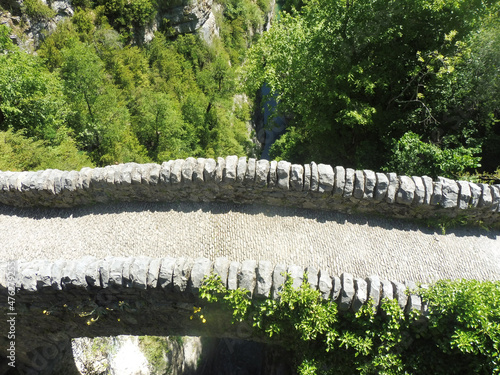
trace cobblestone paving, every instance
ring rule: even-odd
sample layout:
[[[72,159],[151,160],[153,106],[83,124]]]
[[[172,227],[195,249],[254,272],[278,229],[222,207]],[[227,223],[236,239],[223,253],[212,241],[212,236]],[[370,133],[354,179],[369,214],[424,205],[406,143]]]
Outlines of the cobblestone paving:
[[[288,208],[238,205],[222,203],[215,204],[179,203],[122,203],[69,209],[22,209],[0,205],[0,260],[15,259],[73,259],[88,255],[98,257],[147,255],[153,257],[173,256],[210,257],[226,256],[232,260],[252,259],[323,268],[338,275],[346,271],[360,277],[376,274],[389,280],[427,282],[444,278],[466,278],[500,280],[500,231],[488,231],[472,228],[451,229],[446,235],[416,224],[400,220]]]

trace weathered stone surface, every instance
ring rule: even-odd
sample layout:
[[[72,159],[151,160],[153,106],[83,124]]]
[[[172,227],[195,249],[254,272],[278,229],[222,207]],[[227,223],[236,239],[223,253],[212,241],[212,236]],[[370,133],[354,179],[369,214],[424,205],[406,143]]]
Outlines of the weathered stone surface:
[[[237,164],[236,181],[241,184],[244,182],[245,176],[247,169],[247,158],[245,157],[240,157],[238,160]]]
[[[225,287],[226,286],[227,288],[227,282],[228,274],[230,263],[229,259],[226,257],[217,257],[215,261],[213,267],[213,272],[220,277]]]
[[[363,199],[364,196],[365,178],[363,171],[359,170],[355,170],[355,183],[354,188],[353,197],[357,199]]]
[[[178,159],[172,162],[170,173],[170,183],[173,185],[180,185],[182,181],[182,176],[183,166],[185,161],[182,159]]]
[[[88,283],[86,277],[86,275],[89,265],[95,262],[97,258],[90,256],[86,256],[79,259],[75,264],[74,273],[75,271],[75,279],[72,284],[77,287],[81,287],[86,288],[88,287]]]
[[[160,176],[160,183],[167,185],[169,185],[170,181],[171,167],[173,163],[174,162],[170,160],[170,161],[163,162],[161,165]],[[131,183],[130,181],[129,184]]]
[[[318,166],[315,162],[311,162],[310,164],[311,172],[311,186],[310,190],[313,191],[318,191],[319,185],[319,181]]]
[[[130,278],[132,282],[132,287],[139,289],[147,289],[147,274],[151,260],[151,257],[141,256],[137,256],[134,260],[130,266]]]
[[[345,185],[345,178],[346,180],[345,172],[345,168],[341,166],[336,166],[334,169],[334,185],[333,194],[337,196],[341,196],[343,194]]]
[[[366,280],[368,287],[368,299],[372,300],[375,308],[379,308],[378,307],[380,303],[381,293],[381,282],[379,277],[375,275],[373,275],[366,278]]]
[[[120,257],[113,257],[109,259],[108,265],[109,263],[108,272],[108,281],[107,281],[109,285],[119,286],[123,286],[123,266],[125,262],[125,259]]]
[[[302,165],[294,164],[291,165],[290,185],[290,189],[294,191],[302,191],[303,189],[304,182],[303,177],[304,170]]]
[[[355,170],[350,168],[346,168],[345,171],[345,183],[344,192],[343,196],[346,198],[351,198],[353,194],[354,190],[355,182]]]
[[[431,200],[431,205],[440,205],[442,200],[442,182],[440,181],[435,181],[433,184],[433,194]]]
[[[265,298],[269,297],[272,288],[273,276],[273,264],[269,261],[264,261],[260,260],[258,264],[256,275],[257,278],[256,283],[255,296]]]
[[[342,287],[342,282],[340,278],[341,277],[335,276],[333,277],[332,278],[332,296],[331,294],[332,301],[336,301],[339,297],[341,293]]]
[[[404,284],[397,282],[392,282],[393,286],[393,294],[394,298],[398,301],[400,308],[404,311],[406,307],[408,299],[408,297],[406,293],[406,288]]]
[[[425,193],[424,204],[426,205],[430,205],[433,193],[433,181],[431,177],[426,176],[422,176],[422,180],[424,184],[425,189]]]
[[[217,163],[214,159],[210,158],[206,159],[205,158],[203,174],[204,181],[209,182],[213,182],[215,181],[216,173]]]
[[[256,166],[256,175],[255,182],[256,186],[260,187],[264,187],[267,186],[270,167],[270,165],[269,161],[265,160],[258,160]]]
[[[413,202],[415,194],[415,184],[411,178],[407,176],[399,176],[399,188],[396,197],[396,202],[400,204],[410,205]]]
[[[250,296],[252,296],[255,290],[257,275],[256,277],[257,261],[253,260],[246,260],[241,263],[241,268],[238,274],[238,286],[240,289],[244,289],[248,290]]]
[[[500,208],[500,185],[494,185],[490,186],[492,197],[492,210],[494,211],[498,211]]]
[[[469,185],[471,193],[470,206],[474,208],[478,206],[479,205],[480,197],[481,199],[482,190],[480,186],[474,183],[469,182]]]
[[[399,180],[396,174],[391,172],[392,173],[387,173],[386,175],[388,179],[388,188],[386,198],[386,202],[390,204],[392,204],[396,202],[396,196],[399,189]]]
[[[351,307],[352,303],[355,293],[353,276],[348,273],[343,273],[340,278],[341,279],[342,287],[340,295],[339,306],[340,311],[347,311]]]
[[[188,287],[188,283],[190,279],[193,264],[193,260],[189,258],[177,258],[175,263],[173,277],[173,285],[174,291],[179,292],[185,292]]]
[[[223,182],[225,178],[226,172],[226,160],[221,157],[217,157],[217,162],[215,174],[215,182],[219,184]]]
[[[171,257],[165,257],[161,259],[161,262],[157,285],[162,288],[173,288],[173,278],[176,259]]]
[[[209,258],[201,257],[195,260],[191,272],[191,285],[192,291],[196,296],[203,282],[205,276],[209,276],[212,267],[212,263]]]
[[[122,269],[122,284],[123,286],[128,288],[132,287],[132,280],[130,272],[131,270],[131,265],[134,260],[134,258],[126,258],[124,261]]]
[[[275,188],[277,185],[278,180],[277,171],[277,166],[278,162],[274,160],[270,162],[269,176],[268,181],[268,186],[271,188]]]
[[[230,155],[232,156],[227,156],[225,160],[225,173],[223,179],[224,183],[232,183],[236,182],[237,176],[237,171],[238,157],[234,155]]]
[[[248,158],[247,168],[244,179],[244,184],[248,186],[252,186],[255,182],[256,172],[256,159],[254,158]]]
[[[374,194],[374,199],[377,201],[381,201],[385,199],[388,191],[389,181],[386,175],[382,173],[376,173],[376,177],[377,181]]]
[[[318,167],[318,174],[319,182],[318,191],[321,193],[326,192],[330,192],[333,190],[334,182],[334,173],[333,169],[330,165],[322,164],[318,164],[317,169]]]
[[[202,158],[197,158],[195,167],[193,171],[192,177],[193,183],[200,184],[204,183],[204,172],[206,159]]]
[[[22,289],[28,291],[33,292],[37,290],[37,279],[38,267],[34,262],[30,262],[25,264],[19,268],[19,275]]]
[[[238,287],[238,276],[241,266],[240,262],[232,261],[229,266],[228,273],[227,284],[227,288],[230,290],[236,290]]]
[[[304,183],[303,190],[305,191],[309,191],[311,187],[311,169],[310,164],[306,164],[302,167],[304,167]]]
[[[162,261],[162,259],[158,258],[153,258],[150,263],[148,268],[147,275],[147,287],[150,288],[157,288],[158,286],[159,274]]]
[[[100,283],[102,288],[107,288],[109,285],[109,278],[110,280],[109,271],[110,261],[112,261],[113,257],[112,257],[105,259],[99,263]]]
[[[278,299],[286,280],[286,273],[287,269],[285,265],[283,264],[278,264],[274,267],[273,274],[273,279],[272,298],[276,300],[277,299]]]
[[[374,194],[377,181],[377,178],[375,172],[370,170],[363,170],[364,178],[365,182],[363,199],[372,199],[374,198]]]
[[[469,207],[469,203],[471,199],[471,191],[469,183],[466,181],[457,181],[457,182],[459,189],[458,207],[461,209],[466,209]]]
[[[52,266],[52,262],[46,260],[44,261],[40,261],[38,269],[37,278],[37,286],[38,290],[52,287],[51,271]],[[5,269],[2,271],[0,271],[0,290],[3,289],[2,286],[6,280],[4,279],[5,274],[1,274],[7,270]],[[0,267],[1,270],[1,264]]]
[[[452,208],[457,207],[458,203],[459,189],[458,184],[453,180],[442,177],[438,177],[438,181],[442,183],[442,193],[441,206],[444,208]]]
[[[385,299],[390,299],[390,300],[394,299],[394,290],[393,285],[390,281],[386,280],[381,280],[381,291],[382,289],[381,296],[381,301],[383,301]]]
[[[62,290],[61,279],[62,279],[63,269],[66,265],[67,262],[64,260],[57,260],[53,262],[51,269],[51,280],[52,288],[56,290]]]
[[[73,288],[74,286],[73,284],[76,280],[75,265],[75,261],[71,260],[66,263],[66,264],[63,269],[62,267],[61,280],[61,285],[63,290],[69,290]]]
[[[367,299],[367,285],[366,281],[360,278],[355,278],[354,280],[354,284],[356,292],[352,303],[352,310],[355,312],[359,311],[360,308],[366,303]]]
[[[321,293],[323,299],[327,299],[331,298],[332,289],[333,285],[331,276],[329,274],[326,270],[322,269],[320,272],[319,277],[318,289]]]
[[[197,163],[196,159],[192,157],[188,157],[182,166],[182,183],[185,185],[191,185],[193,181],[193,173],[196,168],[196,163]]]
[[[406,285],[406,286],[409,291],[408,301],[407,304],[406,308],[406,312],[411,312],[409,311],[415,310],[419,312],[422,310],[422,304],[421,297],[417,294],[417,290],[418,290],[417,286],[414,282],[408,281],[407,280]]]
[[[296,265],[290,265],[288,268],[288,272],[290,275],[291,280],[292,278],[292,287],[296,289],[300,288],[302,284],[304,276],[304,271],[303,267]]]
[[[482,192],[480,198],[479,202],[478,207],[488,207],[492,206],[493,200],[490,187],[488,184],[481,183],[477,185],[480,186]]]
[[[277,165],[277,185],[280,189],[284,190],[288,190],[289,188],[290,177],[291,163],[286,161],[279,161]]]
[[[306,267],[305,271],[307,274],[307,278],[308,282],[312,289],[318,289],[318,281],[319,269],[314,266],[310,266]]]
[[[422,177],[416,176],[412,176],[412,179],[415,185],[415,193],[413,203],[415,205],[420,205],[424,204],[425,199],[426,195],[425,186]]]

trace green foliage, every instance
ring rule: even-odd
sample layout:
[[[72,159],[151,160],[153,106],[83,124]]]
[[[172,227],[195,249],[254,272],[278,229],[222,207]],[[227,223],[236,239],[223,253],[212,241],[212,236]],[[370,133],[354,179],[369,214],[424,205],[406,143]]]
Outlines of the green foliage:
[[[227,291],[218,277],[211,275],[204,283],[200,291],[200,297],[211,303],[221,303],[233,312],[234,321],[252,320],[254,327],[290,350],[290,356],[300,374],[459,374],[492,374],[500,373],[498,358],[500,340],[500,282],[456,281],[441,281],[420,292],[430,312],[423,316],[417,310],[404,314],[396,300],[383,300],[379,312],[376,312],[370,300],[356,313],[338,313],[336,304],[322,299],[319,292],[311,288],[306,277],[301,287],[295,290],[289,277],[285,283],[278,299],[251,300],[246,290]]]
[[[48,20],[56,16],[56,12],[47,5],[40,0],[24,0],[22,4],[22,12],[24,13],[33,20],[38,21],[44,20]]]

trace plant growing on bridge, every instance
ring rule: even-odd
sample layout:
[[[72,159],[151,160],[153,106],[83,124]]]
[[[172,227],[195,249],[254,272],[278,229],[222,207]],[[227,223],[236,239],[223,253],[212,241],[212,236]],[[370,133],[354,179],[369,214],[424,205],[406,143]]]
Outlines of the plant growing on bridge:
[[[306,278],[300,288],[295,289],[289,277],[285,283],[278,299],[251,299],[247,290],[227,290],[218,276],[210,275],[200,290],[200,297],[210,303],[220,303],[233,311],[233,321],[251,321],[255,330],[265,334],[290,350],[298,372],[302,374],[462,374],[499,374],[500,330],[500,282],[456,281],[442,281],[420,292],[429,305],[429,313],[424,316],[416,311],[404,314],[396,300],[383,300],[378,314],[371,303],[367,303],[357,312],[339,313],[336,303],[322,298],[319,291],[311,288]]]

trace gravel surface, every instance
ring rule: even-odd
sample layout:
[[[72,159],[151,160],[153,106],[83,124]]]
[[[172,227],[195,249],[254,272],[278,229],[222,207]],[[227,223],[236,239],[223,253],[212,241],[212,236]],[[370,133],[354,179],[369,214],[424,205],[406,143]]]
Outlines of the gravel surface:
[[[500,280],[500,231],[487,231],[475,228],[461,228],[449,230],[446,234],[407,221],[376,217],[349,215],[331,212],[265,206],[218,203],[119,203],[121,204],[88,206],[69,209],[24,209],[0,205],[0,236],[1,260],[16,259],[28,260],[39,259],[73,259],[89,255],[97,257],[146,255],[152,257],[179,256],[216,258],[223,255],[232,260],[252,259],[323,268],[337,275],[347,271],[360,278],[375,274],[394,281],[428,282],[445,278],[462,278]]]

